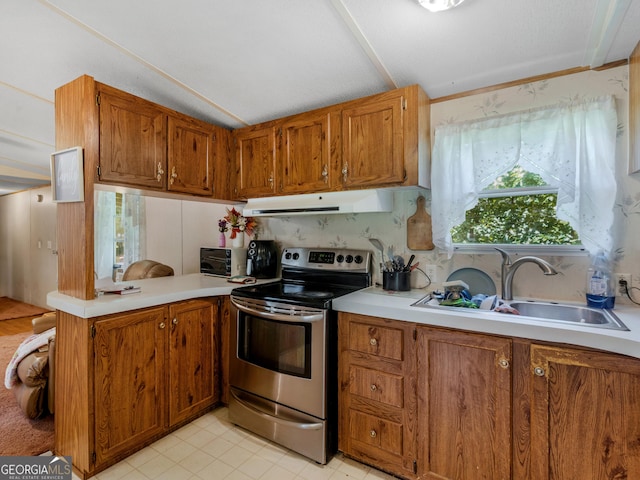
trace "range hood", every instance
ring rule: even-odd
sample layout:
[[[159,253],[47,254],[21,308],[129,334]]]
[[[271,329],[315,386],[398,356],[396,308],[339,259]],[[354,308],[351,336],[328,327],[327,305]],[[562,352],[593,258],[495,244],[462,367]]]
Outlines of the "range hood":
[[[393,208],[393,192],[389,190],[360,190],[356,191],[345,191],[270,197],[249,199],[243,210],[243,216],[281,216],[327,214],[340,214],[374,212],[391,212]]]

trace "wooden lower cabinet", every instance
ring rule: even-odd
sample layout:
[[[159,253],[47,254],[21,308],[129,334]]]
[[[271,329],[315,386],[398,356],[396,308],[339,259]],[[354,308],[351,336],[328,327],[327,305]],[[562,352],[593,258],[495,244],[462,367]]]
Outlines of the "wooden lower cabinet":
[[[166,427],[166,354],[167,338],[166,329],[161,329],[160,325],[166,324],[166,308],[160,307],[127,314],[95,322],[94,361],[95,461],[96,467],[106,463],[111,459],[131,451],[137,446],[162,433]]]
[[[55,442],[55,454],[72,456],[75,472],[84,479],[117,462],[213,407],[219,401],[218,368],[219,341],[217,332],[219,303],[216,299],[206,300],[192,300],[88,320],[60,312],[57,332]]]
[[[455,480],[485,479],[544,480],[599,480],[640,478],[640,360],[622,355],[559,344],[545,344],[522,339],[460,331],[368,316],[341,313],[339,317],[339,448],[349,457],[406,479]]]
[[[620,355],[576,349],[547,346],[532,345],[531,350],[533,385],[531,416],[531,479],[640,479],[640,361]]]
[[[507,338],[423,327],[417,327],[417,366],[418,470],[420,478],[433,479],[480,479],[511,480],[511,340]]]
[[[357,315],[340,313],[339,325],[339,449],[351,457],[391,473],[409,478],[414,476],[416,471],[415,430],[415,359],[414,336],[415,326],[411,323]]]

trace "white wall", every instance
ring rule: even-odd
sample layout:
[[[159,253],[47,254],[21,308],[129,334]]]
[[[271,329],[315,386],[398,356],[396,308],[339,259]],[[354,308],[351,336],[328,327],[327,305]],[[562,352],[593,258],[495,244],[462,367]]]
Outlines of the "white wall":
[[[219,235],[217,227],[218,219],[224,217],[227,205],[203,202],[147,197],[146,202],[147,226],[147,258],[172,266],[176,275],[194,273],[199,272],[199,253],[200,247],[217,247]]]
[[[56,206],[51,200],[50,187],[43,187],[0,197],[0,295],[12,298],[46,308],[46,293],[57,289],[56,220]]]

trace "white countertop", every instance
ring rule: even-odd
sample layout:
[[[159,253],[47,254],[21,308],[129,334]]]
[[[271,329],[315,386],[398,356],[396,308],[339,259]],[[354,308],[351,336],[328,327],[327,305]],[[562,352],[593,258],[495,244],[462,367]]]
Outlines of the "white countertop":
[[[52,292],[47,295],[47,304],[52,308],[63,311],[82,318],[90,318],[144,308],[196,298],[229,295],[232,290],[243,285],[228,282],[226,278],[208,276],[198,273],[180,276],[162,277],[149,279],[121,282],[122,285],[132,285],[141,287],[141,292],[124,295],[105,294],[92,300],[82,300],[57,292]],[[266,279],[255,282],[258,284],[276,281],[278,279]]]
[[[617,306],[614,310],[615,314],[631,331],[620,331],[575,324],[569,324],[537,320],[531,317],[483,311],[470,311],[464,308],[448,309],[412,307],[411,304],[428,294],[423,290],[414,290],[407,292],[389,292],[377,287],[370,287],[333,300],[333,309],[339,311],[413,322],[421,324],[492,334],[575,345],[594,348],[640,358],[640,307],[628,306]]]

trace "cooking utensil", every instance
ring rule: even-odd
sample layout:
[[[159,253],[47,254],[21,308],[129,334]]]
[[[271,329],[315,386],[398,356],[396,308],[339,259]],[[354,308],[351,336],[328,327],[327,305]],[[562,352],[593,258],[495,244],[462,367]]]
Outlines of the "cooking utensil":
[[[416,201],[416,213],[407,219],[407,245],[410,250],[431,250],[435,248],[432,239],[432,232],[431,217],[425,208],[425,200],[424,196],[419,196]]]
[[[415,256],[416,255],[412,254],[409,259],[408,263],[406,264],[405,269],[407,271],[412,271],[411,266],[415,258]]]

